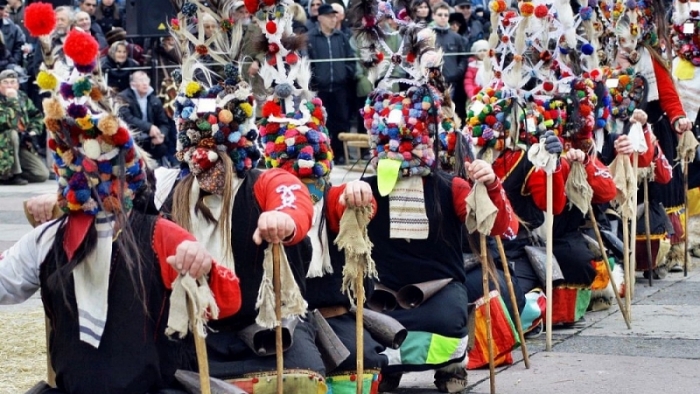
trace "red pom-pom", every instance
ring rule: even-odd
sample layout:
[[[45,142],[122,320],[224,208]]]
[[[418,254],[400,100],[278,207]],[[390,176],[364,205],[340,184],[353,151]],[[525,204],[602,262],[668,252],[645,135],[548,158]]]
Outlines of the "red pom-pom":
[[[268,34],[275,34],[277,31],[277,26],[275,22],[273,21],[268,21],[266,24],[266,30]]]
[[[592,108],[588,105],[582,104],[579,107],[579,112],[581,116],[585,117],[589,116],[592,112]]]
[[[495,116],[491,115],[487,115],[485,119],[485,123],[490,126],[493,126],[496,122],[497,121]]]
[[[535,7],[535,11],[534,13],[537,18],[543,18],[547,16],[549,11],[548,7],[546,5],[542,4],[539,5]]]
[[[136,154],[136,150],[133,148],[132,149],[128,149],[125,155],[125,163],[129,163],[134,160]]]
[[[299,56],[295,53],[294,52],[290,52],[286,57],[286,62],[290,65],[294,65],[298,62],[299,58]]]
[[[34,3],[27,6],[24,13],[24,25],[33,37],[38,37],[44,35],[49,35],[54,30],[56,23],[56,19],[54,10],[52,4],[39,2],[38,3]]]
[[[275,67],[277,63],[277,58],[275,55],[271,55],[269,54],[267,55],[266,56],[266,60],[269,66]]]
[[[121,146],[125,144],[129,141],[130,136],[128,131],[126,128],[120,127],[117,131],[112,137],[112,140],[115,146]]]
[[[99,46],[96,40],[93,38],[91,34],[74,29],[69,32],[65,40],[63,48],[65,55],[71,58],[77,65],[88,65],[96,60],[99,52]]]
[[[413,63],[415,60],[415,54],[411,52],[409,52],[406,57],[407,62],[409,63]]]
[[[554,88],[554,86],[552,82],[548,81],[543,83],[543,88],[544,90],[549,92],[553,90]]]
[[[50,150],[55,151],[56,151],[57,147],[57,142],[53,139],[48,139],[48,146]]]
[[[378,62],[381,63],[384,59],[384,54],[382,52],[378,52],[377,55]]]
[[[74,204],[79,204],[74,191],[70,189],[66,195],[66,199],[69,203]]]
[[[258,11],[259,1],[257,0],[244,0],[244,3],[247,10],[250,14],[254,14]]]
[[[270,116],[281,116],[281,108],[278,104],[273,101],[267,101],[263,106],[262,111],[262,115],[265,119],[266,118]]]
[[[268,46],[268,52],[271,54],[276,54],[278,51],[279,53],[279,45],[276,43],[269,43]]]

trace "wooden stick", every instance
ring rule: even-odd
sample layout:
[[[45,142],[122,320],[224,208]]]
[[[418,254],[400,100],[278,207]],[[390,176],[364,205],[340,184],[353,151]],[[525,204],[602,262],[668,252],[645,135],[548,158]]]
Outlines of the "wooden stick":
[[[530,367],[530,361],[521,321],[520,315],[517,308],[517,302],[506,257],[503,244],[500,236],[496,236],[495,238],[500,258],[502,262],[506,284],[508,288],[511,304],[514,309],[514,317],[521,345],[521,349],[525,366],[528,370]]]
[[[597,223],[593,209],[592,204],[589,203],[589,213],[594,231],[599,245],[610,280],[618,305],[620,311],[626,324],[628,329],[631,329],[631,324],[624,305],[622,301],[611,269],[610,270],[609,261],[600,230]]]
[[[684,192],[684,205],[685,211],[684,230],[684,264],[683,269],[685,278],[688,274],[688,247],[689,249],[688,224],[689,217],[688,212],[688,161],[683,159]]]
[[[623,235],[623,263],[625,283],[625,307],[627,314],[627,318],[631,323],[631,297],[629,288],[630,288],[631,277],[630,268],[630,254],[629,247],[630,249],[629,228],[629,219],[624,213],[622,217]]]
[[[281,301],[280,251],[280,247],[278,243],[273,243],[273,285],[275,294],[275,298],[276,332],[276,356],[277,378],[277,394],[283,394],[283,341]]]
[[[633,192],[633,205],[635,214],[631,217],[630,236],[630,250],[631,254],[630,263],[631,267],[630,274],[631,283],[628,284],[628,287],[631,301],[634,297],[636,280],[636,244],[637,208],[638,204],[637,191]],[[634,151],[633,158],[633,178],[638,190],[638,165],[639,153]]]
[[[53,368],[51,359],[51,355],[49,349],[50,337],[52,329],[50,320],[45,314],[45,328],[46,338],[47,360],[47,384],[52,387],[56,387],[56,374]]]
[[[643,182],[644,198],[644,205],[645,225],[646,237],[645,241],[647,253],[648,271],[648,275],[649,287],[653,286],[653,272],[654,260],[652,256],[651,233],[650,219],[649,204],[648,179],[645,175]]]
[[[546,183],[546,218],[545,222],[546,234],[546,314],[546,351],[552,351],[552,304],[553,290],[552,286],[553,280],[553,263],[552,259],[553,253],[553,198],[552,174],[547,172]]]
[[[484,296],[487,332],[487,343],[489,363],[490,393],[495,394],[496,393],[495,380],[495,367],[493,343],[492,330],[490,299],[490,291],[488,273],[488,262],[486,244],[486,236],[480,233],[480,248],[482,264],[482,277]]]
[[[199,373],[201,393],[204,394],[211,394],[210,379],[208,360],[205,338],[200,334],[198,329],[194,325],[196,318],[191,300],[187,299],[186,304],[187,302],[188,313],[192,327],[192,332],[194,339]]]
[[[365,299],[364,288],[364,267],[360,267],[358,275],[356,278],[356,311],[355,315],[356,319],[356,366],[357,370],[356,374],[356,394],[363,394],[364,360],[364,336],[363,315],[363,311]]]

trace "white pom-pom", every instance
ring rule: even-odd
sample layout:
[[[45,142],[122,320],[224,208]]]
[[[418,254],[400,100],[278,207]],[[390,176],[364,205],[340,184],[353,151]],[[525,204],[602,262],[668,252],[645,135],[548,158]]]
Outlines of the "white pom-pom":
[[[212,151],[210,150],[207,155],[208,160],[213,163],[214,162],[218,159],[218,154],[214,151]]]
[[[295,143],[295,138],[288,138],[284,140],[286,141],[285,142],[287,146],[293,146]]]
[[[315,162],[313,160],[309,160],[299,159],[298,162],[299,168],[311,168],[313,167]]]
[[[215,133],[219,131],[219,129],[218,122],[217,124],[213,124],[211,127],[212,133]]]
[[[94,139],[86,139],[83,143],[83,148],[87,157],[94,160],[98,159],[100,157],[101,153],[100,145],[98,141]]]

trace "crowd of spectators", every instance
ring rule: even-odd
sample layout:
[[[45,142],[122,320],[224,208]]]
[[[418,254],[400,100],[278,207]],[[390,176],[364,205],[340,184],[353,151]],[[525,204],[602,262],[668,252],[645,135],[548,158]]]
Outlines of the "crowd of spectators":
[[[57,25],[51,36],[55,64],[54,72],[70,72],[73,66],[70,60],[63,55],[62,45],[68,32],[74,28],[89,32],[99,44],[101,53],[99,63],[106,83],[123,105],[120,115],[137,133],[137,141],[160,165],[176,166],[175,153],[174,99],[177,93],[177,86],[170,73],[182,63],[179,51],[173,38],[165,34],[161,37],[144,39],[126,30],[124,0],[76,0],[75,6],[56,7]],[[295,34],[307,34],[307,53],[311,61],[312,87],[323,101],[330,119],[329,128],[338,165],[347,161],[337,134],[353,130],[364,132],[358,113],[372,87],[363,69],[356,61],[357,49],[352,38],[352,30],[347,19],[349,0],[300,0],[290,8],[293,15],[293,29]],[[470,59],[465,54],[488,35],[488,15],[484,15],[484,4],[476,0],[414,0],[403,13],[404,17],[430,25],[436,32],[438,45],[445,51],[445,77],[452,86],[458,113],[463,116],[469,90],[478,86],[472,71],[479,60],[476,56]],[[34,108],[41,108],[42,96],[33,82],[43,59],[35,38],[30,37],[24,26],[25,0],[0,0],[0,71],[11,70],[27,100],[19,100],[19,104],[32,102]],[[257,53],[254,39],[260,32],[251,22],[242,0],[233,6],[231,19],[245,26],[241,54],[241,76],[251,83],[259,95],[265,92],[257,72],[264,57]],[[18,174],[0,174],[0,183],[24,183],[17,179],[38,180],[22,171]],[[396,29],[396,24],[386,20],[384,27],[389,31]],[[44,130],[36,130],[39,139],[45,139]],[[206,36],[217,27],[213,20],[209,31],[205,31]],[[402,77],[402,70],[395,69],[395,77]],[[8,99],[0,90],[0,100]],[[35,154],[45,155],[44,148]],[[0,128],[0,134],[9,132]]]

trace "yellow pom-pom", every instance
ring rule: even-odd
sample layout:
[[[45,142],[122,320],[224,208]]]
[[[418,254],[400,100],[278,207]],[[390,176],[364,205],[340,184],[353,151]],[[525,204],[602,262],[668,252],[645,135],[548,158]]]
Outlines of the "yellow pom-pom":
[[[185,91],[186,96],[188,97],[192,97],[198,93],[200,91],[201,87],[198,83],[194,81],[190,81],[186,86]]]
[[[93,128],[94,126],[92,122],[92,119],[90,115],[86,115],[85,117],[76,119],[76,122],[81,129],[84,130],[89,130]]]
[[[42,91],[54,91],[58,84],[57,78],[52,74],[43,70],[39,72],[36,78],[36,82],[39,87]]]
[[[253,114],[253,108],[249,103],[245,102],[241,104],[240,103],[240,108],[245,112],[246,116],[246,117],[250,118]]]

